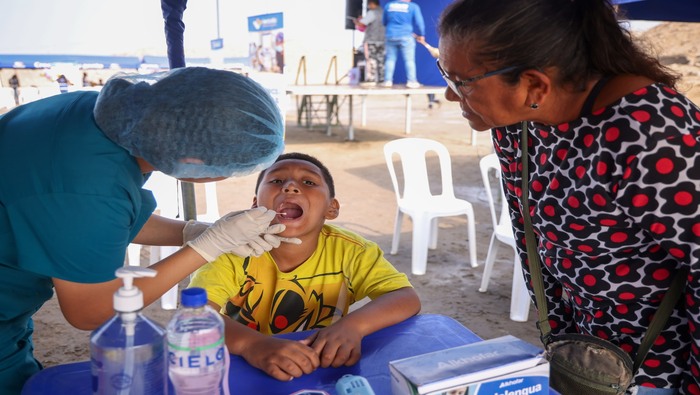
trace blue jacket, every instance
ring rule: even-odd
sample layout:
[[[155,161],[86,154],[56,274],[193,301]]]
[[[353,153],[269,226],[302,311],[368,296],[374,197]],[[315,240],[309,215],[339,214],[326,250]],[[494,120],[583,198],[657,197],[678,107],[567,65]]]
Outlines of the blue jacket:
[[[424,21],[420,7],[415,3],[408,1],[395,0],[386,4],[384,8],[383,23],[386,27],[386,38],[395,38],[409,36],[414,32],[414,24],[415,26],[415,33],[419,36],[425,36],[425,26]]]

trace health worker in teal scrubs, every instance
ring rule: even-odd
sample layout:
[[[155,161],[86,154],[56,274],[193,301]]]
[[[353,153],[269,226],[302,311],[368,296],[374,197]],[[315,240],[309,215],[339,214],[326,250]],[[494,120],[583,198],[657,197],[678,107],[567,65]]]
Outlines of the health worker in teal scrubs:
[[[0,307],[0,395],[19,394],[24,382],[42,366],[33,356],[32,316],[55,292],[63,315],[76,329],[93,330],[113,315],[112,296],[120,285],[114,271],[123,265],[128,244],[185,246],[174,254],[150,267],[158,272],[155,278],[136,278],[135,283],[142,291],[147,306],[206,262],[227,251],[240,255],[259,255],[279,245],[281,241],[294,242],[277,236],[285,227],[269,224],[276,213],[263,208],[231,213],[212,224],[171,220],[152,214],[157,205],[151,192],[141,188],[151,172],[156,170],[185,181],[206,182],[255,172],[268,166],[283,150],[283,121],[277,105],[265,89],[248,78],[231,72],[197,67],[144,76],[121,76],[110,79],[100,93],[86,91],[62,94],[18,107],[0,117]]]

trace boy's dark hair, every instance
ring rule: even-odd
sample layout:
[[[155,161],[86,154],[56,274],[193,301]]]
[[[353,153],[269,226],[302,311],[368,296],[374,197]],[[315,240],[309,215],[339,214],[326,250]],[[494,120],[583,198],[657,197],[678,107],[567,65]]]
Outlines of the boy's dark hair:
[[[334,199],[335,193],[334,182],[330,172],[326,166],[318,159],[310,155],[296,152],[286,153],[279,156],[272,164],[285,160],[299,160],[308,162],[314,165],[320,169],[325,182],[328,186],[330,197]],[[255,193],[257,194],[259,186],[263,178],[267,171],[267,169],[260,172],[256,182]]]
[[[380,4],[380,0],[368,0],[367,2],[368,4],[371,3],[375,4],[379,6]]]

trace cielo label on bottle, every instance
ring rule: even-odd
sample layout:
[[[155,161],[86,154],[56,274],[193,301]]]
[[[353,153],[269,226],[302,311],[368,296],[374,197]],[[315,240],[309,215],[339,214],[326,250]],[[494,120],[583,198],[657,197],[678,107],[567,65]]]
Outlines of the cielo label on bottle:
[[[171,369],[176,369],[181,372],[184,373],[191,369],[191,373],[195,374],[203,368],[212,367],[224,363],[225,352],[224,343],[224,339],[222,337],[215,343],[202,346],[190,347],[183,347],[176,344],[169,343],[169,350],[168,355],[169,365]]]

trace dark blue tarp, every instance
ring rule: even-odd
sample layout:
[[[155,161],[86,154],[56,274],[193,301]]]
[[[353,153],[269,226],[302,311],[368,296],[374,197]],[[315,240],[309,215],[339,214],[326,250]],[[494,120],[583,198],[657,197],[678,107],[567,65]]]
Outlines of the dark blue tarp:
[[[165,26],[165,35],[167,47],[169,64],[171,69],[185,66],[184,44],[183,43],[185,26],[183,20],[183,15],[186,8],[187,0],[161,0],[161,5]]]
[[[700,22],[700,0],[614,0],[614,3],[619,4],[624,14],[628,19],[633,20],[666,21],[683,22]]]
[[[700,0],[613,0],[614,3],[618,4],[629,20],[700,22]],[[412,0],[421,7],[424,16],[426,27],[426,41],[436,47],[438,40],[436,29],[441,11],[454,0]],[[421,84],[443,86],[444,82],[435,67],[435,60],[425,49],[418,45],[416,49],[416,58],[418,78]],[[403,62],[400,57],[395,70],[394,82],[401,83],[406,81],[405,71],[403,66]],[[380,4],[384,5],[389,0],[382,0]]]

